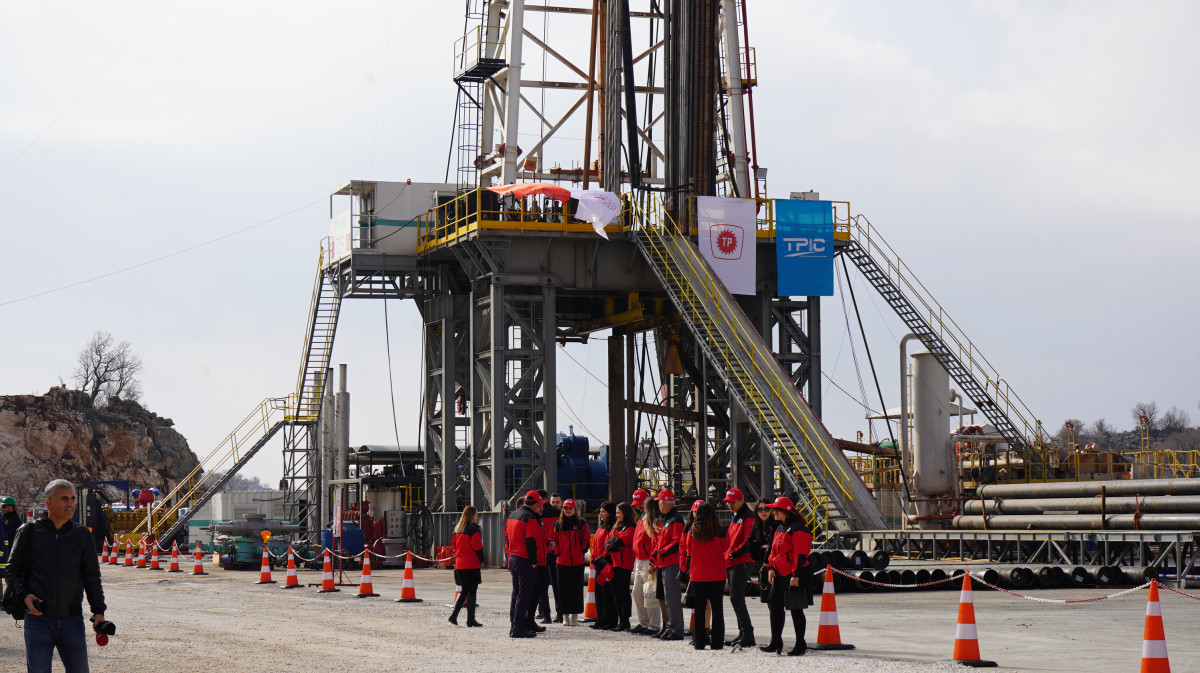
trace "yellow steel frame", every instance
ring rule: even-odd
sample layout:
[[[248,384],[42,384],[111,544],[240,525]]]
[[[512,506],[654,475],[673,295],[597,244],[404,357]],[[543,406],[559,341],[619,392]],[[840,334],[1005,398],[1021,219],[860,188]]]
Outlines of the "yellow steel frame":
[[[705,313],[713,324],[724,324],[729,335],[728,339],[708,330],[702,335],[708,348],[725,366],[727,374],[735,377],[746,392],[745,404],[760,416],[767,414],[780,415],[771,405],[771,399],[782,403],[783,416],[803,433],[805,442],[813,447],[820,465],[813,465],[799,450],[793,438],[776,428],[764,427],[769,436],[761,438],[782,447],[798,476],[804,467],[814,476],[820,474],[829,478],[848,501],[853,499],[849,480],[859,478],[846,472],[838,448],[824,441],[822,432],[812,425],[804,414],[790,405],[786,390],[795,386],[778,366],[763,368],[755,357],[744,363],[736,353],[753,351],[735,322],[741,310],[731,299],[694,246],[686,245],[676,248],[685,251],[682,259],[675,256],[666,238],[675,227],[661,207],[655,207],[648,213],[629,201],[648,245],[660,255],[686,267],[691,277],[703,279],[700,288],[668,267],[662,270],[675,285],[683,290],[682,302],[687,312],[694,314]],[[816,530],[828,528],[828,500],[811,492],[811,496],[798,503],[797,510],[806,515],[807,522]],[[729,364],[735,361],[767,383],[765,388],[752,376],[739,376]]]
[[[776,235],[775,199],[767,198],[755,198],[756,204],[756,239],[774,239]],[[845,201],[832,201],[834,212],[834,240],[851,240],[850,225],[851,219],[850,203]],[[690,230],[690,235],[698,234],[697,197],[692,197],[688,199],[689,218],[693,225]]]

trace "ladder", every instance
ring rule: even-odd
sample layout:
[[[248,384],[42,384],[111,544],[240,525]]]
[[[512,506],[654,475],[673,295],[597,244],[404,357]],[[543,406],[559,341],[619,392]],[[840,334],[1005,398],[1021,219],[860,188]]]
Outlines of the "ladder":
[[[1055,443],[1027,406],[972,343],[870,223],[861,217],[852,219],[851,239],[844,252],[908,327],[943,367],[963,392],[1013,448],[1026,454],[1027,465],[1039,465]],[[1038,450],[1043,456],[1035,459],[1030,450]]]
[[[657,204],[645,211],[635,205],[633,239],[675,306],[708,361],[726,384],[731,400],[742,407],[765,448],[771,452],[789,486],[797,492],[797,508],[814,531],[836,532],[886,528],[885,519],[867,488],[762,339],[694,245],[685,237],[673,234],[676,228]]]

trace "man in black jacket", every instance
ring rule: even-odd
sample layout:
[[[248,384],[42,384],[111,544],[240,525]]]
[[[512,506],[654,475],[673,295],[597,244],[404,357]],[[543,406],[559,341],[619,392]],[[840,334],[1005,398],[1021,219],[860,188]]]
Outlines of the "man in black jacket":
[[[91,609],[93,626],[104,620],[105,605],[95,544],[88,530],[72,521],[76,506],[76,491],[70,482],[60,479],[49,483],[45,491],[47,516],[21,528],[14,543],[8,569],[8,579],[26,607],[24,632],[28,673],[49,673],[54,649],[58,651],[67,673],[88,673],[86,642],[82,616],[82,599],[85,592]]]

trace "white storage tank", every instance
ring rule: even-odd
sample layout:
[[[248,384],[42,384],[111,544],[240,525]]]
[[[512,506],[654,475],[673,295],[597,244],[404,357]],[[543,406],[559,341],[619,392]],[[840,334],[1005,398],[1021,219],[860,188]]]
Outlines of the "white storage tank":
[[[954,456],[950,441],[951,411],[949,374],[928,350],[912,354],[912,437],[913,483],[915,490],[925,495],[947,494],[953,492],[955,481]]]

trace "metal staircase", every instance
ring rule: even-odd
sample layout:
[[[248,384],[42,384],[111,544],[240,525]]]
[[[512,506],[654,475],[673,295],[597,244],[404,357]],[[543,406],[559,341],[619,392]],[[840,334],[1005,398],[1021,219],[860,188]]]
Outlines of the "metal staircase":
[[[772,453],[786,482],[798,493],[797,507],[814,530],[831,532],[887,528],[881,512],[866,487],[740,308],[692,243],[685,237],[672,234],[675,228],[658,206],[644,212],[635,207],[634,240],[663,286],[707,359],[725,382],[731,398],[744,408],[764,447]]]
[[[315,423],[318,417],[326,383],[326,375],[330,362],[341,302],[341,295],[334,283],[333,275],[325,271],[323,264],[319,266],[314,285],[303,349],[303,357],[296,387],[296,407],[287,420],[298,423]]]
[[[1044,456],[1054,443],[1040,422],[926,289],[869,222],[860,216],[851,221],[851,241],[844,251],[908,327],[946,370],[965,395],[984,415],[1013,448],[1026,454],[1027,465],[1032,467],[1046,462],[1031,452],[1036,450]]]

